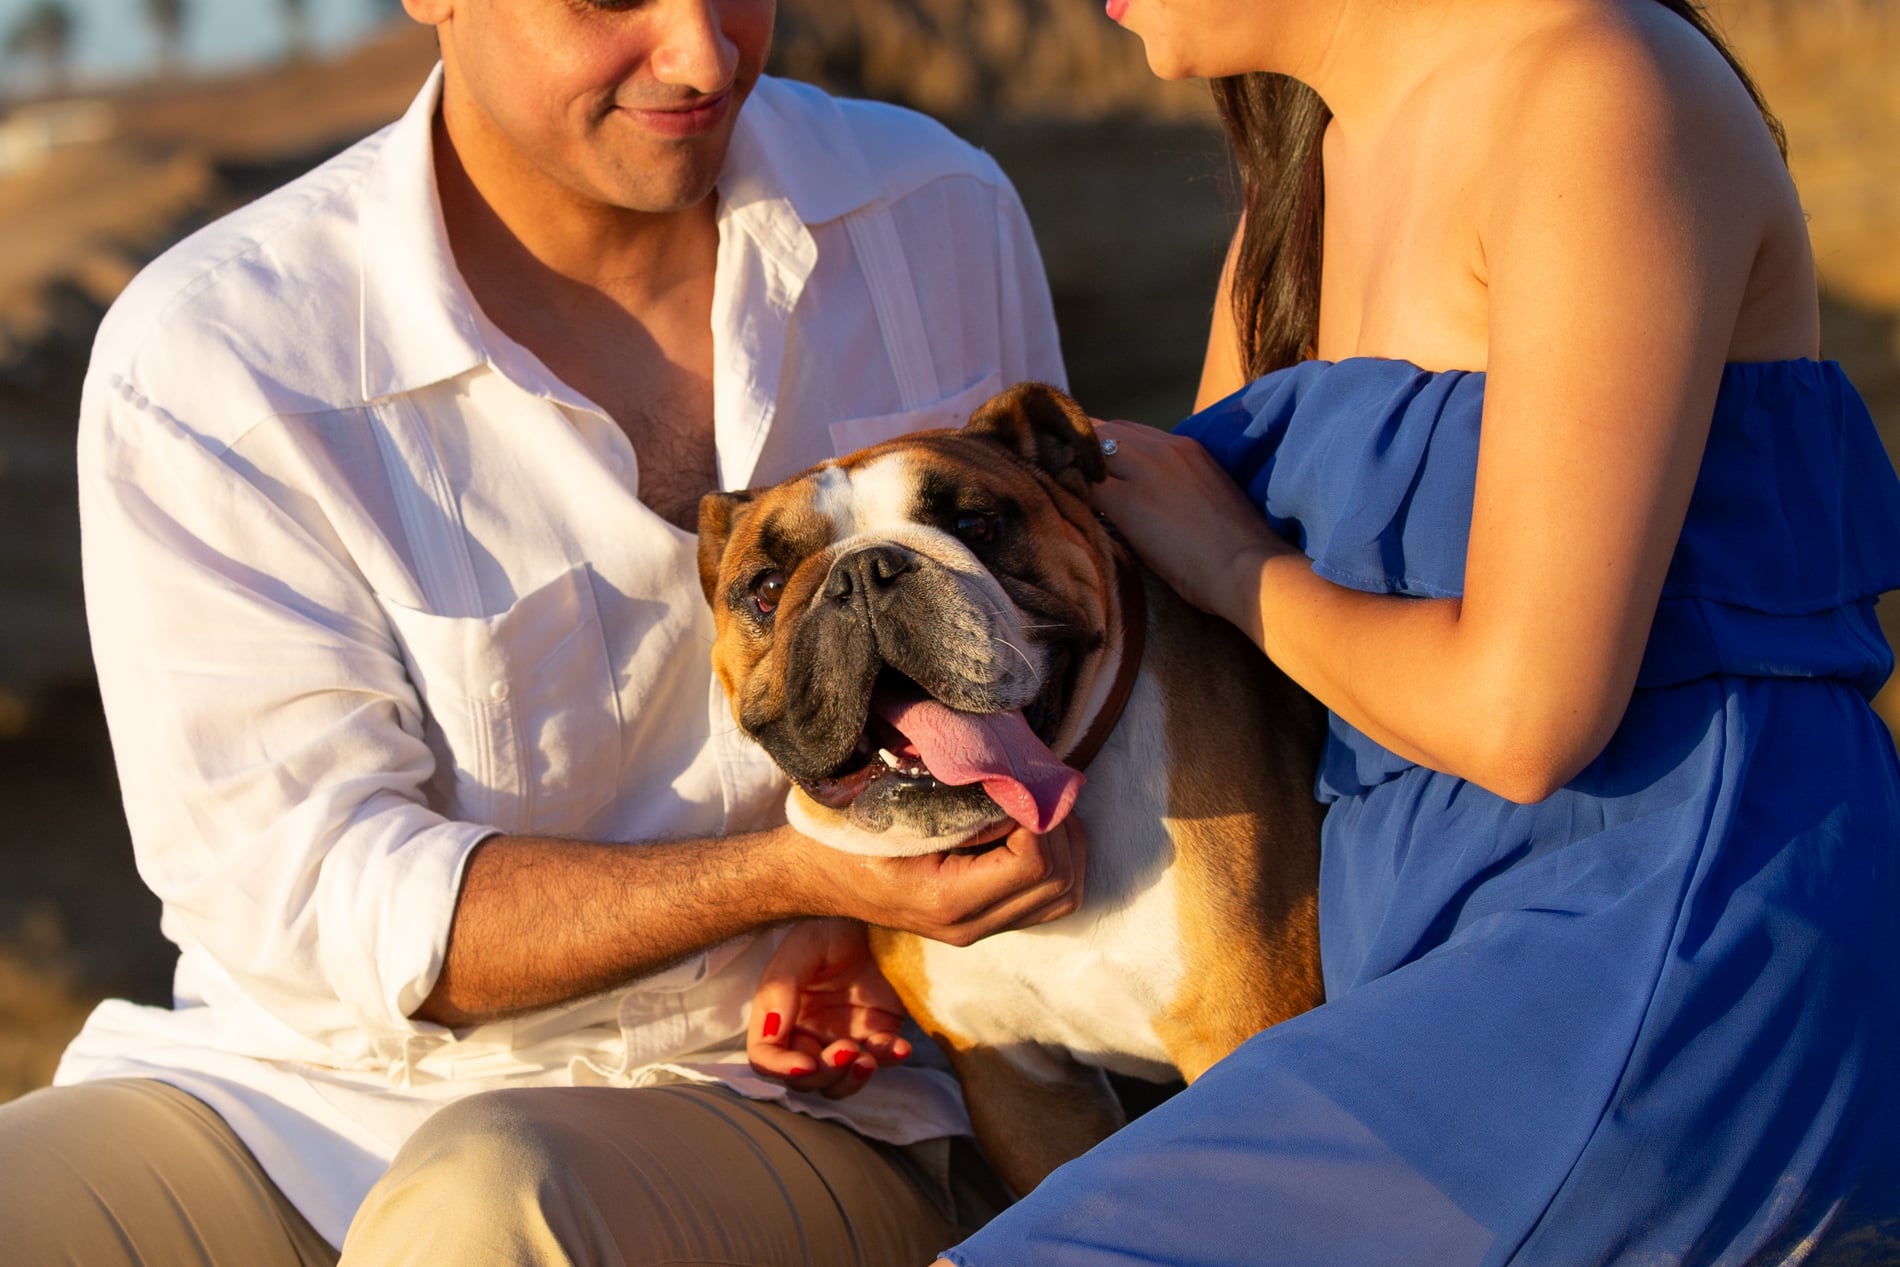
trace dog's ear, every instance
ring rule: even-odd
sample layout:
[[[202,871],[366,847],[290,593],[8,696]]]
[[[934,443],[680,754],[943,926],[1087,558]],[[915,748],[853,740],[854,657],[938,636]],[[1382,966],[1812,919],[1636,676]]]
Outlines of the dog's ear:
[[[704,494],[699,505],[697,560],[701,586],[709,605],[717,607],[716,595],[720,565],[727,545],[732,535],[749,510],[754,495],[749,492],[715,492]]]
[[[1106,470],[1098,439],[1087,414],[1068,394],[1041,382],[1020,382],[984,403],[965,425],[965,432],[992,436],[1053,477],[1062,486],[1078,496],[1086,497],[1090,485],[1106,479]]]

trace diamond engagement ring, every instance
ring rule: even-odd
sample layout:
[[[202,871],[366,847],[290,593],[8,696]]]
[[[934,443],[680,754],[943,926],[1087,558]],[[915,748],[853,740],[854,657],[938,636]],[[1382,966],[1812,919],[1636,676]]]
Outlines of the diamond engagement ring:
[[[1112,438],[1105,438],[1100,441],[1100,450],[1103,455],[1112,457],[1118,452],[1119,448],[1118,442]]]

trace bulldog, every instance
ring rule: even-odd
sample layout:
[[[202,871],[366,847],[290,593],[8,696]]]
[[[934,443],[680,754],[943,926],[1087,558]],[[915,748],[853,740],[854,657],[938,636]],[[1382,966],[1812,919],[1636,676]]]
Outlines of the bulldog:
[[[1090,840],[1086,895],[1076,915],[960,948],[873,928],[872,950],[913,1017],[946,1051],[963,1086],[978,1141],[1002,1178],[1020,1194],[1122,1125],[1124,1112],[1103,1070],[1154,1080],[1193,1079],[1250,1035],[1320,1002],[1316,909],[1320,809],[1310,793],[1324,725],[1320,708],[1227,623],[1192,608],[1145,570],[1088,505],[1088,487],[1107,475],[1089,417],[1063,392],[1031,382],[992,398],[961,429],[915,433],[818,466],[769,489],[708,495],[700,505],[698,571],[716,623],[713,663],[738,723],[790,777],[787,816],[805,834],[834,849],[893,856],[961,848],[1015,822],[1043,833],[1073,811]]]

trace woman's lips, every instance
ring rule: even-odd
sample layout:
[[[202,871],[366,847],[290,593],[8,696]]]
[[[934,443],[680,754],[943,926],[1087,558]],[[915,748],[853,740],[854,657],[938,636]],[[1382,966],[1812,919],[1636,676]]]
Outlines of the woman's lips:
[[[620,107],[623,111],[634,118],[646,129],[669,139],[687,139],[711,131],[722,122],[733,98],[730,88],[715,95],[697,100],[689,105],[671,108]]]
[[[1106,14],[1113,21],[1120,23],[1128,10],[1131,0],[1106,0]]]

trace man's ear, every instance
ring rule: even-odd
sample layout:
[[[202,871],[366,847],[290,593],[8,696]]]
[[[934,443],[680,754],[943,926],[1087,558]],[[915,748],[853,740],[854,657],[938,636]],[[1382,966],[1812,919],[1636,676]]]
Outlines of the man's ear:
[[[709,605],[717,607],[716,597],[719,569],[728,541],[749,510],[754,496],[748,492],[716,492],[703,495],[699,505],[697,560],[701,586]]]
[[[997,438],[1026,460],[1046,472],[1070,492],[1086,498],[1089,486],[1106,478],[1105,463],[1088,415],[1068,394],[1041,382],[1022,382],[1011,387],[983,404],[965,425],[964,431]]]

